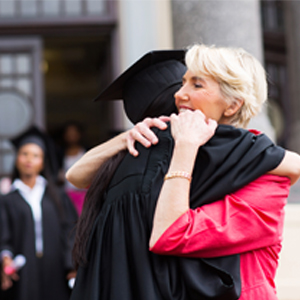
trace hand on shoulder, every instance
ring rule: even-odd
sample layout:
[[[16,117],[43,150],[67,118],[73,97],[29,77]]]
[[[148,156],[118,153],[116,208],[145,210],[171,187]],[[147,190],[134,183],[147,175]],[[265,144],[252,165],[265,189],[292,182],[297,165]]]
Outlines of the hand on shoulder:
[[[158,118],[147,118],[142,121],[138,123],[131,129],[127,131],[126,136],[126,142],[127,148],[130,154],[134,156],[138,156],[138,152],[135,147],[135,143],[136,141],[140,143],[147,148],[158,143],[158,138],[151,129],[151,127],[156,127],[162,130],[166,130],[167,126],[166,122],[170,120],[170,118],[166,116],[162,116]]]

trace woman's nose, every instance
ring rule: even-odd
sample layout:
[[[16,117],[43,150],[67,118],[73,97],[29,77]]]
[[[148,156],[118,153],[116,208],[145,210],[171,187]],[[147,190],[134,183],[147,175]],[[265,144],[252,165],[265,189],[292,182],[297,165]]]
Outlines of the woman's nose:
[[[185,90],[184,86],[183,86],[175,93],[174,97],[175,95],[175,99],[186,100],[188,100],[188,97]]]

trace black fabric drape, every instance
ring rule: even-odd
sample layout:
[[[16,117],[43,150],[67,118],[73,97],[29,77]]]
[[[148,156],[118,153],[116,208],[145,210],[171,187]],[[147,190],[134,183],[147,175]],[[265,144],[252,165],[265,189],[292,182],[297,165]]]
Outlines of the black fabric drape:
[[[80,267],[78,273],[71,300],[86,299],[121,300],[205,300],[209,299],[222,300],[231,300],[238,299],[241,291],[239,255],[207,259],[188,258],[157,255],[150,252],[148,246],[152,225],[153,216],[158,196],[163,182],[163,178],[168,169],[173,149],[173,141],[169,129],[165,131],[154,130],[159,137],[159,144],[148,149],[137,145],[140,155],[135,158],[128,154],[120,164],[115,173],[105,196],[103,207],[94,225],[88,247],[88,264],[84,267]],[[221,125],[212,139],[204,146],[200,148],[195,166],[191,191],[191,207],[195,207],[218,200],[227,194],[236,190],[270,170],[276,167],[283,158],[284,150],[276,146],[264,135],[256,136],[247,130],[235,129],[230,126]]]
[[[191,207],[194,208],[213,201],[221,199],[225,195],[233,192],[244,186],[270,170],[278,166],[284,155],[284,149],[278,146],[275,147],[272,141],[264,134],[257,135],[244,129],[235,128],[229,125],[219,125],[215,135],[202,147],[199,150],[193,174],[194,178],[191,189]]]

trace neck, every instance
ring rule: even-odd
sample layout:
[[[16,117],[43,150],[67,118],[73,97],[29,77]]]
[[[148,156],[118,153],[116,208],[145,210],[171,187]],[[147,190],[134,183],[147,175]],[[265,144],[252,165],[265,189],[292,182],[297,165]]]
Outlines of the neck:
[[[22,175],[24,176],[20,176],[20,178],[24,184],[30,187],[31,188],[33,188],[34,187],[36,183],[37,175]]]

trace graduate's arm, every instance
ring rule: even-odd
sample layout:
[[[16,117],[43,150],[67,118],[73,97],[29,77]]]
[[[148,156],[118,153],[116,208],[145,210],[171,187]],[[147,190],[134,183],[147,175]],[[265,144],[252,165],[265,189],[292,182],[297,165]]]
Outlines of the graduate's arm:
[[[97,171],[102,164],[121,150],[125,149],[126,145],[126,141],[125,137],[126,133],[122,133],[117,136],[113,138],[108,141],[97,146],[86,152],[66,173],[66,179],[70,182],[75,186],[79,188],[87,188],[91,183]]]
[[[164,120],[168,120],[168,117],[162,117],[160,118],[146,118],[144,121],[137,124],[132,128],[101,144],[93,148],[84,154],[66,173],[66,179],[78,188],[87,188],[91,183],[97,171],[102,164],[120,151],[127,149],[133,156],[137,156],[138,152],[135,148],[135,143],[136,141],[149,148],[152,144],[156,144],[158,140],[156,136],[150,128],[151,127],[157,127],[162,130],[168,128]]]
[[[291,151],[285,150],[285,155],[283,159],[280,164],[276,168],[269,172],[269,174],[288,177],[291,181],[291,185],[292,185],[297,182],[300,176],[300,156],[296,153]]]

